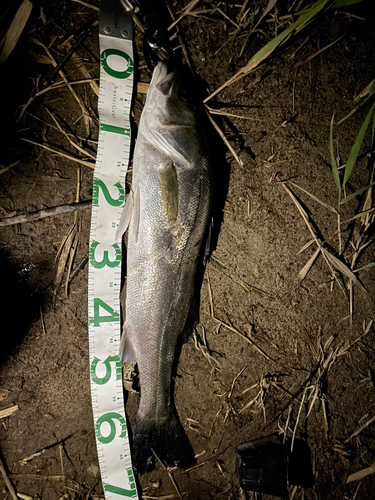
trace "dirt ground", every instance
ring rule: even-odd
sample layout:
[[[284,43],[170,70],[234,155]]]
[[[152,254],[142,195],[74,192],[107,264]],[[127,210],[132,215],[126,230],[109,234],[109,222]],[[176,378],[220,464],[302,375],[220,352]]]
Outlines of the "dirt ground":
[[[310,448],[314,486],[289,490],[295,499],[375,499],[375,474],[347,484],[348,476],[375,463],[375,423],[367,425],[374,414],[375,394],[374,307],[374,268],[357,273],[368,294],[353,286],[353,314],[350,322],[348,278],[337,273],[337,281],[320,255],[302,283],[298,274],[316,250],[316,242],[299,252],[313,237],[282,180],[305,209],[319,239],[338,257],[337,215],[295,185],[336,209],[338,196],[330,164],[329,136],[332,114],[338,122],[354,108],[353,99],[375,76],[375,14],[370,1],[336,11],[330,11],[285,45],[254,72],[217,95],[209,105],[240,117],[214,116],[243,163],[239,165],[214,130],[211,134],[214,142],[215,212],[216,242],[202,282],[198,336],[182,346],[175,378],[175,404],[200,466],[188,472],[174,471],[174,477],[184,499],[244,499],[235,470],[236,444],[277,432],[305,440]],[[19,409],[10,416],[0,419],[0,445],[2,458],[18,492],[42,500],[104,498],[97,458],[90,398],[87,317],[87,264],[90,210],[82,210],[75,216],[71,213],[1,228],[0,257],[2,330],[0,356],[0,411],[17,404]],[[59,149],[94,163],[98,126],[95,94],[88,84],[74,86],[90,116],[88,133],[80,106],[67,87],[49,91],[32,101],[22,119],[16,122],[21,106],[38,90],[61,78],[53,74],[40,41],[59,62],[69,50],[68,37],[73,34],[71,45],[82,35],[82,27],[94,23],[98,12],[79,3],[59,0],[37,3],[15,52],[2,68],[2,107],[0,175],[1,218],[74,202],[80,175],[80,201],[92,199],[92,169],[19,139],[24,138]],[[240,57],[243,36],[223,46],[235,28],[219,11],[184,17],[180,24],[197,74],[211,92],[234,75],[267,40],[290,25],[286,16],[293,1],[277,2],[278,22],[263,21]],[[83,62],[90,77],[98,77],[99,50],[97,25],[76,49],[78,60],[70,59],[63,70],[70,81],[85,78],[76,66]],[[72,269],[76,270],[65,293],[67,270],[55,295],[56,258],[60,244],[73,222],[78,229],[78,243]],[[341,166],[345,162],[369,107],[365,106],[333,130]],[[143,498],[179,498],[167,473],[158,463],[155,471],[138,478]],[[347,187],[347,194],[369,184],[368,157],[371,141],[369,132]],[[342,259],[350,265],[359,230],[358,219],[342,225]],[[345,221],[363,209],[363,196],[342,206],[341,220]],[[130,424],[134,426],[139,394],[126,394],[126,409]],[[55,125],[54,115],[64,132],[73,132],[88,155],[73,149],[66,137]],[[361,252],[355,269],[375,260],[375,251],[371,244]],[[150,77],[140,52],[137,79],[146,83]],[[138,95],[133,106],[137,123],[145,95]],[[234,22],[241,6],[228,4],[227,15]],[[194,9],[212,9],[220,2],[203,0]],[[340,37],[332,47],[303,64],[295,66]],[[15,11],[15,5],[1,14],[4,27]],[[0,499],[11,498],[0,477]],[[43,453],[22,464],[22,459],[44,449]],[[252,9],[265,7],[267,2],[254,1]],[[174,12],[188,2],[174,2]],[[138,32],[137,47],[142,50]]]

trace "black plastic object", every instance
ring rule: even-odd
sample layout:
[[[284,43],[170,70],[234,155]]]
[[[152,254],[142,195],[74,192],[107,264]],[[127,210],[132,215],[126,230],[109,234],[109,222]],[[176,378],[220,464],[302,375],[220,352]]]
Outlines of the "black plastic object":
[[[101,0],[100,5],[99,28],[100,34],[117,38],[121,38],[129,40],[132,40],[133,36],[133,21],[132,17],[133,11],[133,4],[128,0]]]
[[[151,72],[152,72],[158,61],[157,56],[157,51],[161,50],[171,65],[175,64],[175,55],[169,41],[169,35],[166,23],[166,19],[169,19],[169,15],[163,0],[130,0],[134,6],[137,6],[140,10],[142,17],[142,23],[145,30],[143,42],[144,55],[146,63]]]
[[[278,435],[272,435],[240,445],[237,449],[237,468],[241,487],[244,489],[285,498],[288,497],[288,487],[291,485],[297,485],[307,487],[313,485],[313,476],[311,468],[311,461],[309,448],[305,442],[297,439],[294,441],[293,450],[291,452],[291,440],[287,440],[285,445]]]

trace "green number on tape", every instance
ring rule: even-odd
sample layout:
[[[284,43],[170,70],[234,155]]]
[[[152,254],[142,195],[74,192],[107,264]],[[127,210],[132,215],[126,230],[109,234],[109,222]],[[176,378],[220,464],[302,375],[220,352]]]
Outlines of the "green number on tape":
[[[101,123],[100,126],[100,130],[115,133],[129,137],[131,136],[131,129],[129,128],[120,127],[111,125],[106,125],[108,124]]]
[[[105,49],[101,54],[101,64],[106,73],[115,78],[121,79],[125,79],[131,76],[133,72],[133,61],[129,55],[122,51],[117,49]],[[123,71],[118,71],[110,67],[108,63],[108,57],[112,55],[118,56],[123,58],[127,64],[127,68]]]
[[[101,416],[97,421],[95,425],[95,433],[97,438],[101,443],[106,444],[110,443],[115,438],[116,434],[116,426],[115,421],[117,420],[121,427],[121,432],[118,438],[124,438],[126,435],[127,427],[125,419],[122,415],[116,412],[110,412]],[[103,436],[101,432],[101,425],[106,421],[110,426],[110,432],[107,437]]]
[[[111,307],[99,298],[93,298],[94,313],[93,317],[89,317],[89,323],[96,327],[98,327],[101,323],[110,322],[119,322],[120,316],[118,312],[117,312]],[[99,309],[101,307],[109,314],[105,316],[100,316],[100,312]]]
[[[125,191],[123,187],[119,181],[114,186],[118,188],[119,193],[119,197],[116,199],[112,198],[106,185],[103,181],[95,177],[94,176],[93,183],[93,198],[92,202],[93,206],[99,206],[99,188],[101,189],[106,200],[109,205],[114,206],[120,206],[123,204],[125,197]]]
[[[121,262],[121,250],[118,244],[114,243],[112,247],[115,251],[115,258],[112,262],[109,259],[107,250],[103,251],[103,258],[100,262],[95,259],[95,251],[97,246],[101,244],[93,239],[89,252],[89,256],[90,264],[97,269],[101,269],[105,266],[112,268],[117,267]]]
[[[118,494],[122,496],[132,498],[136,496],[137,494],[133,473],[131,468],[127,469],[127,471],[128,476],[129,480],[129,485],[131,489],[129,490],[105,483],[103,485],[104,491],[108,491],[109,492]]]
[[[110,379],[112,375],[112,370],[111,363],[115,363],[115,370],[116,380],[121,380],[121,365],[119,361],[119,356],[115,355],[116,356],[109,356],[102,362],[106,370],[106,374],[102,377],[98,377],[96,373],[96,369],[98,365],[101,361],[95,356],[91,364],[90,369],[91,378],[94,383],[99,385],[103,385],[107,383]]]

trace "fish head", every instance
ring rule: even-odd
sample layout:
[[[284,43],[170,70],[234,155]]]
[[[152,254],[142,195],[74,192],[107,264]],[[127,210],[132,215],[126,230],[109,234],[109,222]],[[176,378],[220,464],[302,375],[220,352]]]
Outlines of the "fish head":
[[[196,115],[196,108],[189,92],[186,84],[177,72],[169,72],[165,63],[159,63],[155,68],[148,92],[145,107],[142,114],[145,137],[157,148],[185,168],[192,168],[202,155],[202,133]]]

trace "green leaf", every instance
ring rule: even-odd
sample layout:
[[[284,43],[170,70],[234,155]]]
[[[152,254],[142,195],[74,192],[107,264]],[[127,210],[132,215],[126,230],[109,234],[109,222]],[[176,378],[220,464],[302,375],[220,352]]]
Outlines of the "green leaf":
[[[307,26],[310,22],[312,22],[320,11],[326,7],[326,4],[331,0],[317,0],[311,7],[307,13],[301,16],[295,24],[297,24],[297,26],[295,30],[295,33],[297,33]]]
[[[373,182],[367,186],[362,188],[341,200],[340,205],[342,205],[353,199],[367,190],[371,187],[375,185],[375,181]]]
[[[373,267],[375,267],[375,262],[370,262],[372,263],[369,263],[362,267],[357,269],[354,271],[355,273],[363,270],[369,269]]]
[[[333,176],[338,190],[340,191],[341,189],[340,178],[338,169],[336,161],[334,154],[333,139],[333,127],[334,117],[334,113],[331,120],[330,131],[330,149],[331,163]]]
[[[364,0],[336,0],[332,7],[335,8],[337,8],[347,6],[354,4],[359,3]]]
[[[373,112],[375,107],[375,103],[373,103],[363,123],[355,141],[345,167],[344,179],[343,184],[345,185],[348,180],[358,156],[359,152],[361,146],[366,132]]]

